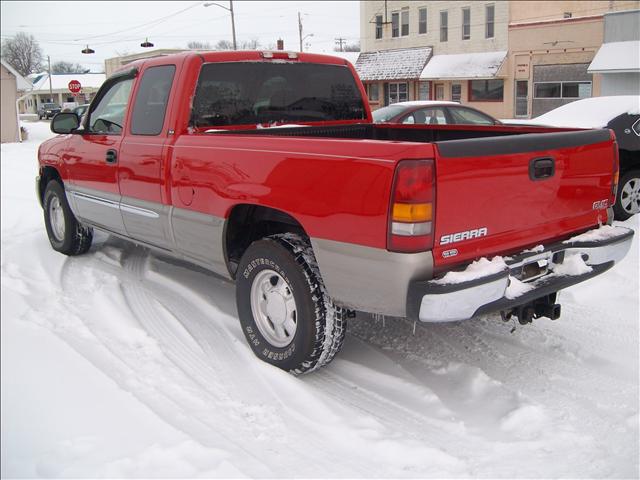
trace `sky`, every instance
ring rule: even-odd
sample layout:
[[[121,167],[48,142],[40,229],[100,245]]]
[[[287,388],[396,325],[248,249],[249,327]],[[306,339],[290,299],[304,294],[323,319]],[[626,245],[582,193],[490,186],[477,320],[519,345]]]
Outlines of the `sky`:
[[[139,45],[147,38],[158,48],[185,48],[190,40],[207,41],[213,46],[221,39],[232,40],[230,15],[228,11],[215,5],[204,7],[205,1],[98,1],[66,2],[4,1],[0,3],[2,40],[11,37],[20,31],[35,35],[45,56],[50,55],[52,63],[63,61],[83,64],[93,72],[103,72],[104,60],[125,53],[137,53],[145,50]],[[233,2],[238,43],[257,38],[264,48],[275,45],[278,38],[283,38],[287,50],[297,50],[299,45],[298,28],[298,11],[302,14],[303,36],[313,34],[305,39],[305,50],[313,52],[333,52],[336,38],[341,37],[352,43],[359,41],[359,1],[245,1],[237,0]],[[95,50],[95,54],[87,55],[80,52],[87,45]],[[228,8],[229,1],[216,2]]]

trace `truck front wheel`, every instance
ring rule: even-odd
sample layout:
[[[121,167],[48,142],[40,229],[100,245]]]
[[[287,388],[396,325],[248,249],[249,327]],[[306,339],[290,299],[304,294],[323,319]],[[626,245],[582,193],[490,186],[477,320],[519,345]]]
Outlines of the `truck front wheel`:
[[[63,187],[57,180],[50,180],[46,187],[43,200],[44,214],[44,219],[47,232],[51,245],[53,249],[66,255],[79,255],[87,252],[92,244],[93,232],[91,228],[82,226],[77,220],[69,207]]]
[[[313,252],[307,240],[298,235],[288,233],[270,236],[252,243],[243,256],[238,269],[236,297],[239,317],[245,336],[255,355],[264,361],[292,373],[302,373],[309,372],[329,363],[341,348],[345,337],[347,311],[333,304],[324,287]]]

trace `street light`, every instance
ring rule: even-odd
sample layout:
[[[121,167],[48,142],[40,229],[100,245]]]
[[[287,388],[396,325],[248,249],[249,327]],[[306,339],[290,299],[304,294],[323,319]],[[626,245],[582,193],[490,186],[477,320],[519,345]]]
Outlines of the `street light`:
[[[233,50],[237,50],[236,34],[235,29],[235,24],[234,15],[233,4],[232,0],[229,0],[230,7],[226,7],[223,5],[214,2],[206,3],[205,2],[204,7],[217,6],[226,10],[230,12],[231,16],[232,29],[233,41]]]
[[[154,46],[154,44],[148,41],[148,38],[146,38],[145,41],[140,44],[141,47],[146,48],[150,48]]]
[[[87,44],[86,48],[81,51],[81,53],[86,54],[91,54],[95,53],[95,50],[91,49]]]
[[[310,38],[308,37],[313,37],[314,35],[315,34],[312,33],[308,34],[303,37],[302,38],[300,42],[302,46],[303,43],[304,44],[305,39]],[[310,44],[308,43],[304,45],[307,46],[307,49]]]

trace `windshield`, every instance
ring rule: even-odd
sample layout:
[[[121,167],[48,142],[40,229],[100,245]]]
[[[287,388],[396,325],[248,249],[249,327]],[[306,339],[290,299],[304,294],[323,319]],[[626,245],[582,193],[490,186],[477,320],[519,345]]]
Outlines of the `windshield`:
[[[59,108],[59,105],[54,103],[46,103],[42,106],[45,108]]]
[[[406,107],[395,105],[389,105],[391,106],[384,107],[373,112],[372,114],[374,122],[387,122],[404,111]]]
[[[366,120],[366,112],[360,91],[350,70],[345,66],[303,63],[232,62],[223,63],[211,63],[203,65],[198,82],[191,118],[192,124],[197,127],[260,124],[353,120]]]

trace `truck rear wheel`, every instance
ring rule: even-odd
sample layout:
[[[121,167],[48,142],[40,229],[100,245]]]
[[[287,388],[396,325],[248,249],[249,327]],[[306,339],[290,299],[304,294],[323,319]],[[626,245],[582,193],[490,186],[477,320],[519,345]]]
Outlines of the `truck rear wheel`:
[[[43,202],[45,226],[52,248],[57,251],[69,256],[79,255],[87,252],[91,245],[93,237],[93,232],[91,228],[82,226],[77,220],[69,207],[63,187],[57,180],[51,180],[47,185],[45,190]]]
[[[623,221],[640,212],[640,170],[631,170],[623,174],[619,182],[616,202],[614,206],[614,216],[616,220]]]
[[[255,355],[264,361],[292,373],[303,373],[312,371],[329,363],[339,351],[345,338],[347,311],[333,304],[324,287],[313,252],[307,240],[296,234],[278,234],[253,242],[243,256],[238,269],[236,297],[238,313],[244,334]]]

